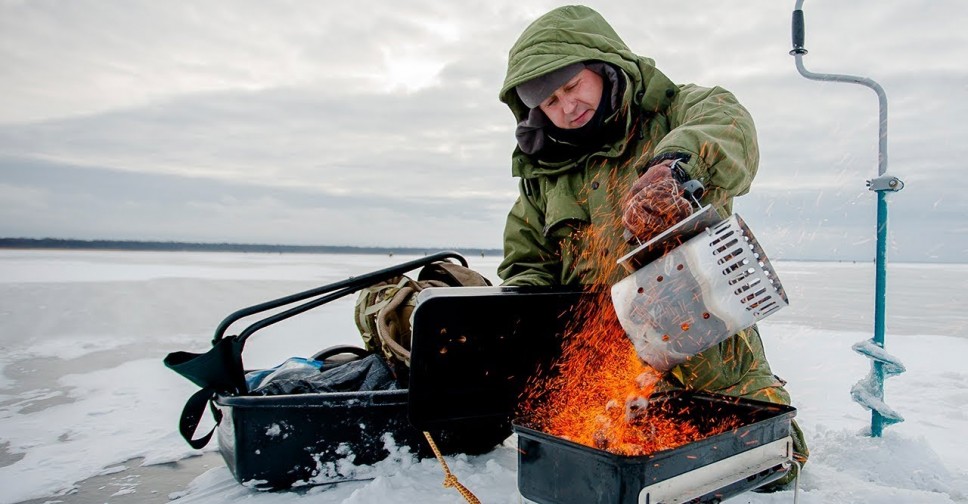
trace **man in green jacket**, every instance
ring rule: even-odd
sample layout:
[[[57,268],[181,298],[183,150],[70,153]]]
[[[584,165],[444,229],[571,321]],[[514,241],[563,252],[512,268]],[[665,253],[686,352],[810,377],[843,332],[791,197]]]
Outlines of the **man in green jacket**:
[[[644,241],[690,213],[679,184],[688,179],[698,180],[706,188],[700,203],[713,205],[724,218],[732,212],[732,198],[747,193],[757,170],[759,156],[756,133],[751,116],[730,92],[717,87],[705,88],[691,84],[677,85],[656,68],[652,59],[635,55],[597,12],[584,6],[567,6],[552,10],[529,25],[510,50],[507,74],[499,96],[517,119],[517,146],[512,156],[512,174],[520,179],[520,195],[509,213],[504,236],[504,259],[498,271],[505,285],[613,285],[623,274],[614,261],[632,249],[622,235],[627,231]],[[729,338],[668,372],[659,384],[665,388],[683,388],[789,404],[789,395],[770,369],[755,326]],[[803,463],[809,454],[799,429],[795,427],[795,456]],[[673,159],[685,171],[671,170]]]

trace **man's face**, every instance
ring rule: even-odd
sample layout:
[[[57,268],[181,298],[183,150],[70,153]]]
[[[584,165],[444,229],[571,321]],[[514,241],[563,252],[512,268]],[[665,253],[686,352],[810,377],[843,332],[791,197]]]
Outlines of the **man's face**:
[[[556,90],[538,106],[556,127],[563,129],[576,129],[588,123],[594,115],[599,105],[603,89],[603,81],[600,75],[588,69],[584,69],[574,77]]]

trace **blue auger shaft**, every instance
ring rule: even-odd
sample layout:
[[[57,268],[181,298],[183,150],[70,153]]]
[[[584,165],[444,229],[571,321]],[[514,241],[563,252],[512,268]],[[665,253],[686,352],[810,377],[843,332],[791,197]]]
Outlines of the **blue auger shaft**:
[[[875,302],[875,313],[873,342],[880,347],[884,348],[886,323],[886,286],[887,238],[888,216],[886,196],[886,191],[877,191],[877,222],[876,245]],[[881,399],[883,399],[884,383],[883,363],[876,360],[872,362],[875,383]],[[883,429],[883,416],[875,409],[871,409],[871,437],[881,437]]]

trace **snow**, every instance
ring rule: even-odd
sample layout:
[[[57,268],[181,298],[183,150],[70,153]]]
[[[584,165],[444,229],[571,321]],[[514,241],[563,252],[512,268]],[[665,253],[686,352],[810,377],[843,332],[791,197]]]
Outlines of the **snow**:
[[[196,386],[162,366],[163,355],[176,350],[204,351],[219,320],[238,308],[408,260],[414,257],[338,255],[118,252],[0,251],[0,489],[0,504],[40,498],[70,502],[81,480],[124,471],[134,458],[151,467],[202,455],[188,446],[177,432],[179,413]],[[801,503],[852,502],[968,502],[968,456],[962,434],[968,431],[968,316],[966,312],[968,265],[890,264],[886,353],[905,365],[905,373],[885,379],[885,402],[906,420],[886,428],[882,438],[867,437],[871,414],[851,400],[850,388],[870,372],[870,360],[852,351],[853,344],[869,340],[873,299],[873,264],[782,262],[774,263],[792,304],[759,324],[773,370],[786,380],[812,452],[801,480]],[[176,502],[202,504],[244,501],[255,503],[325,502],[340,503],[399,502],[462,503],[456,490],[442,487],[444,474],[436,459],[416,461],[406,449],[397,448],[390,458],[368,467],[348,467],[360,481],[298,488],[288,492],[263,492],[237,483],[222,463],[197,475],[187,486],[172,486],[166,494]],[[294,355],[309,355],[330,344],[355,343],[358,337],[352,318],[353,295],[257,333],[246,346],[246,367],[271,367]],[[483,456],[450,456],[445,460],[458,479],[485,503],[521,503],[516,480],[516,445],[513,437]],[[135,477],[105,492],[100,502],[149,494]],[[792,502],[790,491],[773,494],[744,493],[730,502],[762,503]],[[471,266],[493,278],[497,257],[470,257]],[[198,431],[205,432],[212,426],[208,417]],[[214,441],[204,451],[216,450]]]

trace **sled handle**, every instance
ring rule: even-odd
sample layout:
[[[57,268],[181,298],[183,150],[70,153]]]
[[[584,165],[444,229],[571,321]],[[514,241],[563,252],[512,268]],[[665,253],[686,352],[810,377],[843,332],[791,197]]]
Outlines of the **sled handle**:
[[[433,254],[394,266],[305,291],[286,296],[237,310],[224,318],[215,331],[212,343],[213,345],[223,338],[229,326],[242,318],[329,293],[327,295],[279,313],[255,323],[244,330],[239,337],[242,341],[254,332],[262,328],[344,296],[376,283],[381,282],[434,262],[451,259],[455,259],[465,267],[469,265],[463,256],[452,250]]]

